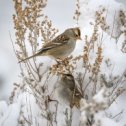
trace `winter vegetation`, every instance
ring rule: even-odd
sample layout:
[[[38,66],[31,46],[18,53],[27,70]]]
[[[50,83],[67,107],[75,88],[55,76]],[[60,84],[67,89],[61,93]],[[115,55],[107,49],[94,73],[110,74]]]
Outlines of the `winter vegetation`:
[[[72,54],[64,60],[57,62],[53,59],[43,56],[33,58],[20,63],[19,62],[20,70],[19,80],[14,82],[11,93],[7,102],[3,100],[0,101],[0,126],[73,126],[126,126],[126,107],[125,109],[126,83],[126,9],[124,5],[113,0],[88,0],[76,0],[76,4],[75,13],[70,17],[74,19],[75,25],[69,27],[80,27],[82,40],[78,40],[76,47]],[[14,40],[10,37],[15,55],[17,58],[17,62],[36,53],[43,45],[43,43],[49,42],[59,34],[62,33],[53,24],[49,17],[44,12],[44,10],[48,4],[48,0],[13,0],[14,9],[13,20],[16,40]],[[73,87],[69,86],[72,82]]]

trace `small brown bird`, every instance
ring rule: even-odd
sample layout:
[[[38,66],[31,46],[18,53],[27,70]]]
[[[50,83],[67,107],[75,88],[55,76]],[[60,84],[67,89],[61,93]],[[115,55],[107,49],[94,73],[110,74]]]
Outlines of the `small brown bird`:
[[[83,99],[83,96],[78,89],[75,84],[75,80],[72,74],[63,74],[61,79],[61,83],[60,83],[63,87],[62,93],[61,91],[60,94],[62,97],[67,99],[68,101],[69,99],[70,105],[72,108],[74,105],[79,108],[80,106],[80,101],[82,97]]]
[[[54,39],[50,42],[44,44],[42,48],[43,49],[41,49],[35,54],[27,58],[20,61],[19,62],[19,63],[23,61],[27,60],[36,56],[50,56],[56,59],[58,58],[63,59],[67,57],[67,56],[71,54],[75,47],[76,43],[77,40],[80,39],[81,39],[81,33],[79,28],[77,27],[73,28],[70,28],[66,30],[61,34]]]

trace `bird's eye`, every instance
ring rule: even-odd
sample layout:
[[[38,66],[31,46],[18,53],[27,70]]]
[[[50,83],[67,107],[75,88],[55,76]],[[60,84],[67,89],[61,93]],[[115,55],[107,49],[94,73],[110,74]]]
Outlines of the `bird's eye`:
[[[75,36],[78,37],[80,36],[80,32],[77,28],[75,31]]]
[[[78,34],[75,34],[76,37],[78,37]]]

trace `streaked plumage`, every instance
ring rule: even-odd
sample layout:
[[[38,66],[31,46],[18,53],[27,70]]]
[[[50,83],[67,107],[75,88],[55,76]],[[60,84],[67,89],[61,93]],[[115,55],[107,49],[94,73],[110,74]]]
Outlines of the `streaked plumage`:
[[[75,104],[76,107],[80,107],[80,101],[82,97],[83,99],[83,96],[80,92],[75,84],[75,80],[72,74],[62,74],[61,83],[60,83],[63,88],[60,93],[62,93],[60,95],[65,99],[66,99],[70,102],[70,106],[73,107]]]
[[[81,35],[80,30],[77,26],[76,28],[70,28],[66,30],[61,34],[54,39],[50,42],[44,44],[42,48],[43,49],[41,49],[35,54],[31,56],[20,61],[18,62],[21,62],[27,60],[36,56],[50,56],[55,58],[55,59],[59,58],[63,59],[61,58],[65,58],[70,54],[71,54],[75,47],[76,43],[77,40],[82,38],[80,37]]]

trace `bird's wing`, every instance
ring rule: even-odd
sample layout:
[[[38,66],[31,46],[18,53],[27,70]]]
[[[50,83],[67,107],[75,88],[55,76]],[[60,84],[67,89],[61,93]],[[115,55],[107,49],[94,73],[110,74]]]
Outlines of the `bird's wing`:
[[[36,56],[40,55],[44,52],[48,50],[56,48],[60,46],[62,46],[68,42],[69,38],[66,36],[62,34],[62,35],[57,36],[57,37],[50,42],[44,44],[42,49],[38,50],[36,54],[35,52],[35,54],[20,61],[18,62],[21,63],[23,61],[27,60]]]
[[[39,50],[38,53],[41,52],[42,52],[55,48],[63,45],[67,43],[69,39],[67,36],[63,35],[62,36],[60,35],[58,36],[50,42],[44,44],[42,49]]]

